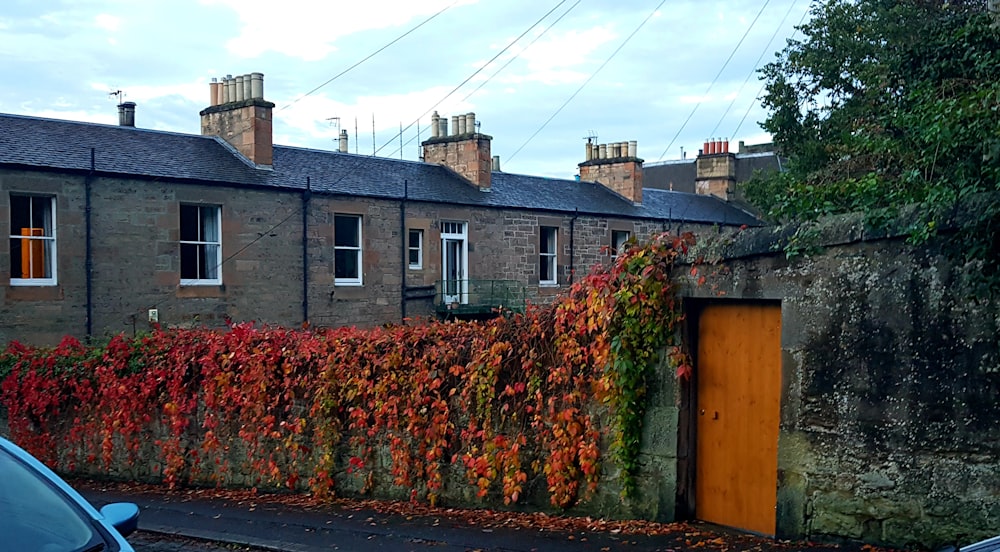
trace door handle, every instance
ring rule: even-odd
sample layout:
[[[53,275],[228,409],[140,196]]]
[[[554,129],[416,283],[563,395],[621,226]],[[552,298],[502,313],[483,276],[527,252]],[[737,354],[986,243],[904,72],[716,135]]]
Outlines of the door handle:
[[[713,411],[711,419],[716,420],[720,419],[719,418],[719,412],[717,411]],[[707,413],[705,409],[701,409],[699,412],[700,415],[703,416]]]

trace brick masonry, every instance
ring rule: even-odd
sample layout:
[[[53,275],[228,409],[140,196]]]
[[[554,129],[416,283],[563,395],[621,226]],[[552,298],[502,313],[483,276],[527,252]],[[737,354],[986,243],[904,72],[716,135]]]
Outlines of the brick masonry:
[[[596,159],[584,162],[579,165],[581,180],[599,182],[615,192],[636,204],[642,204],[643,175],[642,160],[637,158],[624,157],[611,159]]]
[[[307,320],[316,326],[372,325],[402,321],[403,281],[418,292],[406,304],[406,317],[419,318],[434,315],[433,297],[428,292],[441,277],[441,221],[467,223],[469,279],[511,279],[526,283],[529,301],[550,302],[596,263],[608,262],[611,230],[626,230],[640,238],[668,228],[662,223],[507,209],[490,209],[415,202],[406,203],[406,224],[402,226],[400,201],[313,194],[308,203],[308,229],[304,240],[308,254],[308,297],[303,301],[303,195],[297,192],[97,177],[92,182],[92,290],[93,336],[98,337],[149,330],[148,311],[156,308],[160,325],[223,327],[228,319],[297,327]],[[0,244],[0,343],[16,339],[33,344],[54,344],[64,335],[86,336],[85,176],[0,170],[0,219],[10,221],[9,202],[11,192],[56,196],[58,286],[10,287],[9,239]],[[180,286],[179,208],[182,203],[222,206],[222,286]],[[362,216],[363,284],[359,286],[334,285],[334,219],[337,212]],[[538,286],[539,227],[557,227],[558,285]],[[423,268],[409,269],[405,260],[408,229],[424,230]]]

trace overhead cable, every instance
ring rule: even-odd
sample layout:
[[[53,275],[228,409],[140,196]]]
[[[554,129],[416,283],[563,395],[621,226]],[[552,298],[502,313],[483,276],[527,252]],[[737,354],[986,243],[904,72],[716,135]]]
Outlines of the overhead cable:
[[[591,81],[622,49],[662,7],[666,0],[662,0],[657,6],[614,51],[586,80],[531,136],[507,158],[508,162],[512,159],[538,135]]]
[[[751,68],[747,76],[716,125],[710,133],[710,136],[715,136],[716,132],[723,122],[739,97],[752,76],[758,71],[761,62],[765,54],[770,51],[771,45],[784,25],[787,19],[798,0],[794,0],[789,6],[766,45],[763,47],[759,56]],[[756,95],[753,100],[756,101]]]
[[[370,54],[313,89],[298,97],[289,103],[280,108],[279,111],[286,109],[323,88],[342,76],[354,69],[386,49],[440,15],[456,4],[459,0],[455,0],[450,4],[443,8],[396,38],[376,50]]]
[[[750,32],[771,0],[766,0],[757,14],[716,75],[711,82],[703,95],[704,96],[708,95]],[[683,123],[660,156],[658,160],[662,160],[671,148],[699,108],[704,99],[698,101]]]

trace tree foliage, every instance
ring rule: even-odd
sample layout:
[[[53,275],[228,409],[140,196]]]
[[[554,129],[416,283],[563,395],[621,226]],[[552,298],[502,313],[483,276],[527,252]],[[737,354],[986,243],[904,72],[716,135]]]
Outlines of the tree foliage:
[[[787,172],[754,179],[743,189],[749,199],[777,222],[800,222],[828,214],[861,211],[874,214],[913,203],[924,205],[925,219],[912,221],[914,237],[931,235],[951,207],[968,196],[1000,190],[1000,32],[985,0],[829,0],[813,2],[810,21],[798,27],[801,38],[793,39],[762,72],[767,87],[763,103],[770,113],[761,126],[772,134],[779,149],[790,159]],[[964,251],[982,258],[996,249],[998,229],[997,207],[988,208],[967,229]]]

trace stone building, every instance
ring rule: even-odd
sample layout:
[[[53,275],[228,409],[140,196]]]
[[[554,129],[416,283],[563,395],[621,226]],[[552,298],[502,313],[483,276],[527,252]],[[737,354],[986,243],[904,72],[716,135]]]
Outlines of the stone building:
[[[120,105],[120,126],[103,125],[0,114],[0,219],[9,223],[9,237],[0,246],[0,342],[56,343],[64,334],[86,337],[147,330],[155,323],[167,326],[221,326],[229,320],[296,326],[372,325],[428,316],[484,315],[498,308],[522,309],[526,300],[547,302],[595,263],[603,262],[628,238],[665,230],[700,230],[758,224],[755,217],[714,196],[642,188],[642,163],[632,146],[613,145],[611,154],[590,146],[578,181],[502,173],[490,153],[491,137],[479,132],[472,114],[452,117],[451,133],[445,118],[436,116],[432,137],[423,143],[424,161],[417,162],[348,154],[344,133],[337,152],[273,145],[271,128],[274,104],[263,99],[263,76],[258,73],[212,83],[210,105],[201,112],[202,136],[135,128],[135,104]]]
[[[744,209],[753,210],[743,198],[738,185],[749,180],[758,172],[764,173],[781,171],[785,162],[772,143],[747,145],[741,140],[736,150],[731,152],[729,140],[713,140],[705,142],[695,158],[687,158],[651,163],[644,166],[645,186],[651,188],[712,195],[734,203]]]

